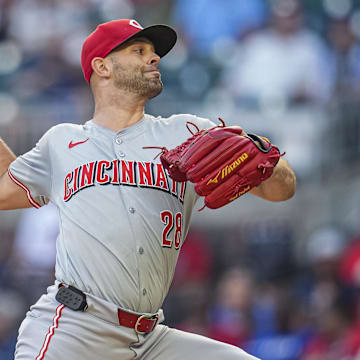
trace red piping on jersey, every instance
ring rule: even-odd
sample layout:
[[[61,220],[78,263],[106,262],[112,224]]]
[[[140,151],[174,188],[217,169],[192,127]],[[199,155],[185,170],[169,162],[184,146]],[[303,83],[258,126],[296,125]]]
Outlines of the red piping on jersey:
[[[49,331],[45,338],[44,342],[39,354],[36,358],[35,360],[43,360],[48,349],[49,344],[51,339],[55,332],[55,329],[58,328],[59,322],[59,320],[62,314],[62,311],[65,307],[65,305],[59,305],[56,309],[56,314],[53,319],[53,324],[49,329]]]
[[[26,194],[29,201],[32,206],[38,209],[39,208],[42,206],[36,202],[32,197],[29,188],[28,188],[17,179],[14,177],[10,171],[10,169],[8,169],[8,174],[12,181],[16,183],[19,186],[26,191]]]

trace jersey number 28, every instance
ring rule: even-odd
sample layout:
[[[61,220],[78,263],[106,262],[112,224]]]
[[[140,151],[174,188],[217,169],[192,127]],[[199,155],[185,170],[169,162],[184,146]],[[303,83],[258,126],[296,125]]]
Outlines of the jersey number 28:
[[[165,210],[160,213],[161,221],[165,226],[162,233],[162,247],[170,247],[174,244],[175,249],[179,249],[181,244],[182,234],[182,213],[178,212],[174,215],[171,211]],[[170,233],[174,228],[174,233],[173,238],[168,237]]]

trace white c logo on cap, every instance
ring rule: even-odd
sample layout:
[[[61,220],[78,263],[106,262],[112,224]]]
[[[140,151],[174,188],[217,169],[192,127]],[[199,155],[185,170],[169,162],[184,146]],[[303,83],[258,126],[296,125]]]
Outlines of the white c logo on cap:
[[[143,28],[137,21],[132,19],[133,20],[130,20],[129,24],[134,27],[139,29],[142,30]]]

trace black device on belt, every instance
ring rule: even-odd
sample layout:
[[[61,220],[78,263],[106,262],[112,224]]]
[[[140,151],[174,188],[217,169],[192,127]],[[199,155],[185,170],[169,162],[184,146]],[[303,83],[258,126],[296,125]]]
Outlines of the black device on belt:
[[[60,285],[59,289],[55,297],[57,301],[75,311],[86,311],[87,308],[86,295],[81,291],[72,286],[65,287],[64,285]]]

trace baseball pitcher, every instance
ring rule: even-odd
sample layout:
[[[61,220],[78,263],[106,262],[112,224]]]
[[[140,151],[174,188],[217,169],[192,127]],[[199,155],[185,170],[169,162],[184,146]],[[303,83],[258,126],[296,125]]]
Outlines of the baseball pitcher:
[[[227,127],[222,120],[215,122],[189,114],[172,115],[168,118],[156,117],[144,113],[145,102],[161,93],[163,86],[158,66],[161,58],[171,50],[177,39],[176,31],[166,25],[155,25],[144,28],[135,20],[123,19],[100,24],[83,43],[81,62],[83,73],[93,93],[95,106],[93,118],[82,125],[60,124],[47,131],[30,152],[16,158],[4,142],[0,140],[0,209],[39,208],[51,202],[57,206],[60,219],[60,231],[57,241],[56,282],[30,309],[20,327],[15,356],[15,360],[88,360],[93,359],[121,360],[140,359],[181,360],[256,359],[239,348],[162,325],[164,317],[161,307],[170,286],[178,256],[189,227],[191,215],[196,201],[201,198],[204,206],[214,209],[224,206],[248,192],[270,201],[288,200],[295,192],[295,175],[277,147],[261,136],[246,134],[239,126]]]

